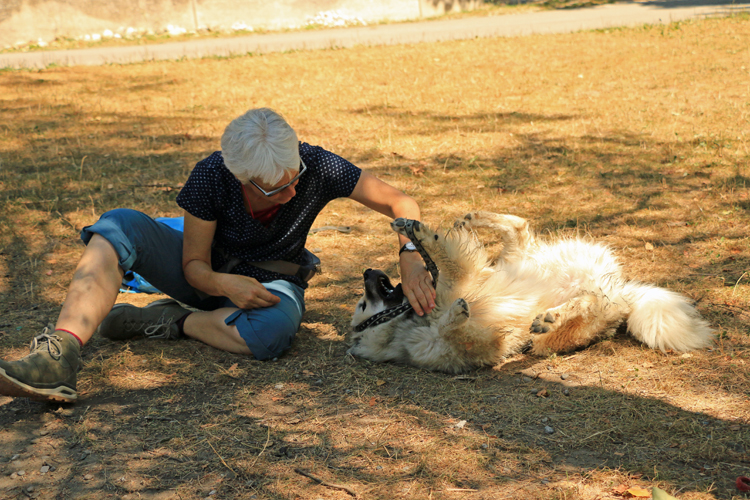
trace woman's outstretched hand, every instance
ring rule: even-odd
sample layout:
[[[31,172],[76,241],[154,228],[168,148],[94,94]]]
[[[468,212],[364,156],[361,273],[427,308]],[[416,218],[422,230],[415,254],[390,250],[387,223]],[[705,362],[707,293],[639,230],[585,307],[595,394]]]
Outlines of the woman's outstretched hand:
[[[432,311],[435,306],[436,293],[433,284],[432,276],[427,270],[421,257],[417,252],[403,252],[400,257],[400,263],[402,286],[405,295],[416,313],[421,316]]]

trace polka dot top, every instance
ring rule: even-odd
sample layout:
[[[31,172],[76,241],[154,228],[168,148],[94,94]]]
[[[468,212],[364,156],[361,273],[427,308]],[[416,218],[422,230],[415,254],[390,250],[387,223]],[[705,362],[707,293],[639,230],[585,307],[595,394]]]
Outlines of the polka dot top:
[[[215,152],[203,160],[197,163],[176,200],[178,205],[192,215],[207,221],[218,221],[214,239],[214,247],[223,249],[223,254],[215,249],[212,253],[212,268],[219,269],[231,256],[243,260],[231,272],[237,274],[252,277],[263,283],[283,278],[306,289],[307,284],[296,277],[280,274],[253,266],[249,263],[276,260],[300,263],[307,236],[316,217],[328,202],[336,198],[350,196],[359,179],[361,170],[350,162],[317,146],[300,143],[299,152],[308,169],[300,178],[293,198],[282,206],[267,228],[246,212],[243,201],[242,185],[225,165],[220,151]]]

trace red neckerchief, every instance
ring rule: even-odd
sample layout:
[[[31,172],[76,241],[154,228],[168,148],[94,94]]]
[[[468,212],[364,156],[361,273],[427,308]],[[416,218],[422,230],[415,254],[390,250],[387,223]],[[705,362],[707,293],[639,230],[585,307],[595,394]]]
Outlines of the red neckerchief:
[[[253,210],[248,196],[244,185],[241,185],[244,198],[247,204],[250,209],[250,213],[251,217],[260,222],[267,228],[281,207],[281,204],[277,204],[265,209],[260,210],[255,214]]]

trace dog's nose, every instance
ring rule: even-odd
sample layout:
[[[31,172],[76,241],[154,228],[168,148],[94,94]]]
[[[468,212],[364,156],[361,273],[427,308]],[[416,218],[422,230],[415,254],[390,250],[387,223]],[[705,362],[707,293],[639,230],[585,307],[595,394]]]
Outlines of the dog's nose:
[[[366,280],[371,275],[373,270],[372,269],[368,269],[364,271],[363,276]]]

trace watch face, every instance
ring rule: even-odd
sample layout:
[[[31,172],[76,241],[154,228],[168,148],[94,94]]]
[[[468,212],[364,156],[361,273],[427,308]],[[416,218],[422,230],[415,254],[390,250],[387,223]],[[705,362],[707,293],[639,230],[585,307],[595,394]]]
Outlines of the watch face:
[[[404,247],[405,249],[411,251],[416,251],[416,246],[411,242],[409,242],[404,245]]]

